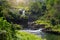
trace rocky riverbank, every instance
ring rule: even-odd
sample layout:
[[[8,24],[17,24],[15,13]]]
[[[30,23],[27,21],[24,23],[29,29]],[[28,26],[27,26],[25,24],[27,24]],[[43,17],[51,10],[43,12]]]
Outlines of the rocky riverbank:
[[[57,35],[60,35],[60,32],[52,30],[51,28],[46,28],[42,30],[44,32]]]

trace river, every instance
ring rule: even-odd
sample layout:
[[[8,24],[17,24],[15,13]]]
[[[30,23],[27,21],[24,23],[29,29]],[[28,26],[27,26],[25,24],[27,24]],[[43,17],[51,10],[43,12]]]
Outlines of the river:
[[[43,29],[39,29],[37,30],[21,30],[19,31],[28,32],[34,34],[38,36],[43,36],[44,38],[44,34],[41,30]]]
[[[38,36],[42,38],[42,39],[51,40],[60,40],[60,35],[57,35],[45,33],[41,31],[43,29],[33,30],[29,30],[31,29],[27,30],[20,30],[20,31],[26,32],[37,35]]]
[[[34,34],[42,38],[42,39],[51,40],[60,40],[60,35],[51,34],[47,33],[45,33],[41,31],[43,28],[41,28],[37,30],[26,29],[24,30],[19,30],[23,32],[27,32],[33,34]],[[34,20],[30,20],[32,19],[30,14],[29,16],[27,16],[29,17],[28,20],[28,27],[33,27],[30,25],[34,22],[30,22]]]

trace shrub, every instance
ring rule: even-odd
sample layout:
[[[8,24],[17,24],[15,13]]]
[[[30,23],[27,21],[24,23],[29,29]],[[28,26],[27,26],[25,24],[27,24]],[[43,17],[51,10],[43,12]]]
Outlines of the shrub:
[[[15,29],[14,29],[12,24],[11,24],[5,20],[3,20],[3,17],[0,17],[0,40],[14,40],[15,38]]]

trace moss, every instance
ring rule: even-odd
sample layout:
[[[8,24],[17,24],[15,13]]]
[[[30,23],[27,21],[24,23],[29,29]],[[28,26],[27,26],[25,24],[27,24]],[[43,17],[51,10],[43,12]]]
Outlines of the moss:
[[[42,40],[41,37],[36,36],[36,35],[25,32],[18,31],[17,30],[16,35],[18,39],[16,40]]]

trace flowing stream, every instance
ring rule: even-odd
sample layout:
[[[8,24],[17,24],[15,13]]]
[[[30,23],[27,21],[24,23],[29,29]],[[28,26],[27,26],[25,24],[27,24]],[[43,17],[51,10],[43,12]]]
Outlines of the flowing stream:
[[[42,32],[41,30],[43,30],[43,28],[41,28],[37,30],[33,30],[26,28],[28,29],[21,30],[19,31],[26,32],[37,35],[37,36],[42,37],[43,40],[45,38],[47,40],[60,40],[60,35],[56,35],[47,33]],[[33,27],[31,25],[31,21],[32,21],[30,17],[30,16],[29,14],[28,23],[28,27]],[[23,11],[23,15],[25,15],[25,11]]]
[[[44,34],[41,30],[43,29],[39,29],[37,30],[21,30],[19,31],[27,32],[40,36],[44,37]]]
[[[49,40],[60,40],[60,35],[56,35],[47,33],[45,33],[41,31],[42,29],[35,30],[31,30],[27,29],[28,30],[21,30],[19,31],[26,32],[37,35],[37,36],[42,38],[44,40],[44,39]]]
[[[26,28],[28,29],[23,30],[19,30],[25,32],[26,32],[37,35],[37,36],[41,36],[43,39],[45,35],[41,30],[44,28],[41,28],[37,30],[33,30]],[[34,27],[30,25],[34,22],[31,22],[34,20],[31,19],[31,15],[29,13],[28,18],[29,16],[28,20],[27,24],[28,22],[28,27]],[[25,15],[25,11],[23,11],[22,14]]]

